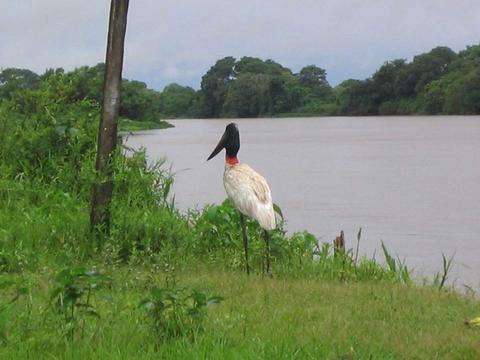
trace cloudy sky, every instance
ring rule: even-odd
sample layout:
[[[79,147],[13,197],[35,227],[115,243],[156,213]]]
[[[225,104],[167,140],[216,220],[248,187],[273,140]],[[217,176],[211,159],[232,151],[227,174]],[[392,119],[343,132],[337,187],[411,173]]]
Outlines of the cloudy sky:
[[[231,55],[237,57],[245,55],[272,59],[296,71],[305,65],[314,64],[326,69],[329,82],[334,85],[348,78],[367,78],[385,61],[397,58],[409,58],[439,45],[449,46],[456,51],[480,42],[480,0],[202,0],[130,0],[124,67],[124,77],[144,81],[152,88],[161,89],[167,84],[173,82],[198,88],[201,77],[218,58]],[[93,65],[104,60],[109,6],[110,0],[0,0],[0,68],[15,67],[28,68],[40,73],[51,67],[64,67],[67,71],[83,65]]]

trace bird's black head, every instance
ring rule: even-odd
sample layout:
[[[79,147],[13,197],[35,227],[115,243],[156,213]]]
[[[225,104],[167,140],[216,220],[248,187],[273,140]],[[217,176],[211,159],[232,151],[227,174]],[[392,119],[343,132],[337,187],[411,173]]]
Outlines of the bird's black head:
[[[226,126],[225,132],[216,147],[207,159],[207,161],[214,157],[224,148],[226,149],[226,153],[227,159],[230,158],[236,159],[237,154],[240,148],[240,140],[238,128],[235,123],[231,123]]]

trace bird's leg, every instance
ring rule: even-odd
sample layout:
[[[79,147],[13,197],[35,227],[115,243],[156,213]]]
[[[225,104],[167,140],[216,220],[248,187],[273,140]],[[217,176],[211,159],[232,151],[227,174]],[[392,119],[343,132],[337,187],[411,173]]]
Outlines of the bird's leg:
[[[267,275],[271,274],[270,273],[270,235],[268,231],[266,230],[264,230],[265,245],[266,271]]]
[[[243,242],[244,246],[245,256],[246,270],[248,276],[250,272],[250,271],[248,259],[248,240],[246,230],[245,219],[243,214],[241,213],[240,212],[240,217],[242,230]]]

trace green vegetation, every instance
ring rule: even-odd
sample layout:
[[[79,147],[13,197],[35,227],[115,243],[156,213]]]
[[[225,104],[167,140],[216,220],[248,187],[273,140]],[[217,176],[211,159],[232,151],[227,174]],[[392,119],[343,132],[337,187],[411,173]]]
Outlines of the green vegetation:
[[[237,61],[230,56],[216,62],[202,78],[200,94],[204,97],[206,117],[234,117],[340,115],[391,115],[414,114],[480,114],[480,45],[475,45],[457,53],[446,47],[437,47],[426,53],[415,56],[411,62],[401,59],[386,62],[368,80],[347,80],[333,88],[327,83],[325,70],[313,65],[306,66],[295,74],[289,69],[271,60],[264,61],[254,58],[244,57]]]
[[[340,110],[341,114],[352,115],[370,115],[430,114],[480,114],[480,45],[468,47],[457,54],[447,47],[436,47],[429,52],[414,57],[413,61],[409,63],[402,59],[386,62],[371,78],[364,81],[349,80],[341,84],[337,88]]]
[[[104,72],[105,68],[104,64],[99,64],[93,67],[82,67],[66,73],[63,69],[49,69],[43,75],[38,75],[29,70],[12,68],[5,69],[0,72],[0,101],[25,101],[21,98],[27,89],[32,93],[44,91],[53,81],[62,82],[63,86],[60,90],[59,96],[70,102],[75,102],[83,100],[97,105],[101,103]],[[122,101],[120,111],[121,120],[119,125],[121,130],[129,131],[134,130],[153,129],[171,127],[169,123],[161,119],[176,117],[184,114],[178,112],[178,107],[186,108],[188,104],[183,101],[181,90],[177,92],[176,100],[172,100],[170,92],[166,91],[162,94],[147,88],[146,84],[138,81],[130,81],[124,79],[122,83]],[[172,104],[176,101],[180,102],[175,112],[164,113],[163,108],[171,112]],[[174,85],[169,86],[174,89]]]
[[[166,308],[158,314],[152,313],[156,308],[147,302],[155,291],[159,298],[169,273],[161,266],[102,266],[101,271],[109,276],[111,283],[108,288],[103,287],[90,297],[90,301],[98,316],[79,317],[72,340],[69,324],[61,313],[49,307],[50,289],[55,287],[53,279],[56,275],[45,270],[35,274],[23,272],[20,276],[28,282],[28,292],[2,310],[0,358],[88,358],[117,359],[133,358],[156,359],[160,358],[259,359],[307,359],[316,358],[339,359],[475,359],[479,357],[478,338],[480,329],[463,325],[463,320],[478,312],[478,302],[451,293],[380,281],[343,282],[326,280],[319,277],[283,277],[265,278],[255,275],[248,277],[242,272],[224,270],[221,266],[197,264],[190,262],[175,269],[177,283],[188,289],[203,289],[210,294],[221,294],[224,299],[217,305],[213,303],[202,306],[205,316],[188,315],[189,303],[185,303],[181,293],[178,300],[177,316]]]
[[[0,103],[0,358],[153,358],[260,358],[264,359],[319,358],[344,359],[479,358],[478,328],[465,326],[463,322],[478,315],[479,301],[444,288],[450,262],[444,257],[444,274],[427,286],[415,285],[407,268],[392,257],[383,246],[385,263],[358,256],[358,251],[334,249],[328,244],[318,245],[314,235],[304,232],[286,235],[279,208],[280,227],[272,233],[271,255],[273,278],[260,276],[264,243],[257,223],[248,221],[252,276],[244,275],[243,252],[238,214],[228,201],[183,214],[175,208],[171,195],[172,178],[160,164],[148,164],[143,151],[127,156],[119,148],[114,165],[115,194],[112,205],[111,234],[98,244],[89,231],[89,205],[94,174],[96,135],[99,118],[99,106],[95,100],[78,94],[78,85],[73,74],[54,71],[10,92]]]
[[[162,128],[169,125],[159,119],[235,117],[346,115],[470,114],[480,114],[480,44],[456,53],[447,47],[436,47],[429,52],[415,56],[411,62],[404,59],[398,59],[386,62],[367,80],[347,80],[335,87],[329,86],[326,70],[314,65],[306,65],[297,74],[273,60],[263,60],[251,57],[243,57],[239,60],[229,56],[218,60],[201,79],[201,87],[198,91],[174,83],[167,86],[160,92],[147,88],[146,83],[124,80],[122,84],[122,104],[119,114],[127,120],[120,122],[123,130]],[[75,99],[88,99],[100,103],[104,68],[103,63],[92,67],[82,67],[64,75],[63,69],[51,70],[40,76],[26,69],[6,69],[0,72],[0,98],[11,98],[16,91],[36,88],[49,75],[61,73],[71,81],[73,88],[71,96]]]

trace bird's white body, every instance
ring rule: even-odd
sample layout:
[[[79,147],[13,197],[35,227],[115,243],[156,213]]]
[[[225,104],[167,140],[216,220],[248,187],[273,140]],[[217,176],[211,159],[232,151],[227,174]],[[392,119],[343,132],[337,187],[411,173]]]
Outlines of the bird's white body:
[[[227,195],[233,202],[236,208],[243,214],[257,220],[262,228],[266,230],[275,230],[276,224],[271,193],[270,189],[266,180],[249,166],[245,164],[241,163],[232,164],[226,163],[224,174],[224,185]]]

